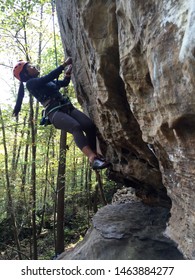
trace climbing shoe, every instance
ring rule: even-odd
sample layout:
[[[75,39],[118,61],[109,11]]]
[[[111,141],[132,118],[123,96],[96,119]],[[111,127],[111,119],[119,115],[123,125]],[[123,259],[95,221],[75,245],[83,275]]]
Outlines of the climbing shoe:
[[[97,170],[107,168],[110,164],[110,163],[105,161],[104,159],[97,157],[96,157],[93,162],[92,164],[92,168],[93,170]]]

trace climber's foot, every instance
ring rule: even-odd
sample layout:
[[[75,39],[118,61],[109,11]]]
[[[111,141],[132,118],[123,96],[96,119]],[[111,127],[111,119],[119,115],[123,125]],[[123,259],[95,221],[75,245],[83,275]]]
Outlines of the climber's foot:
[[[108,167],[109,165],[110,167],[110,163],[105,161],[105,160],[99,157],[95,157],[93,162],[92,165],[92,169],[95,170],[104,169]]]

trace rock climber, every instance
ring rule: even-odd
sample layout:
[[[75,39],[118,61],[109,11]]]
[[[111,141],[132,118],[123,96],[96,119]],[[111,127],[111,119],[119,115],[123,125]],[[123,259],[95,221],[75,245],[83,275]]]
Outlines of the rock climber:
[[[72,59],[69,57],[58,67],[45,76],[39,77],[40,72],[37,68],[26,61],[19,61],[15,66],[13,70],[13,74],[20,82],[17,99],[13,112],[14,117],[19,115],[24,95],[24,87],[23,82],[26,82],[26,86],[29,92],[43,105],[45,113],[50,123],[54,125],[55,128],[71,133],[73,135],[75,143],[88,158],[90,162],[92,169],[95,170],[107,168],[109,165],[101,155],[98,155],[96,147],[96,127],[92,121],[85,114],[74,107],[69,99],[61,94],[59,90],[62,87],[67,87],[70,82],[72,69]],[[65,75],[63,80],[58,80],[58,78],[64,69]]]

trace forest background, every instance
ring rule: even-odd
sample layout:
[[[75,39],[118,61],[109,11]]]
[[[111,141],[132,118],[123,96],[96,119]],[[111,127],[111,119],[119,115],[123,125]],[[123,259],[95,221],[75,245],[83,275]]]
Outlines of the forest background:
[[[0,259],[50,259],[54,258],[68,247],[82,239],[91,224],[91,219],[98,209],[110,201],[117,187],[115,183],[107,179],[104,171],[96,173],[91,170],[89,163],[76,146],[71,135],[55,129],[50,125],[45,127],[40,125],[42,107],[25,91],[25,97],[19,117],[14,118],[12,114],[17,95],[19,84],[12,74],[13,65],[20,59],[30,61],[39,67],[42,76],[52,70],[64,60],[64,55],[55,10],[55,3],[47,0],[0,0],[0,37],[1,41],[0,48],[0,68],[1,72],[0,83],[1,88],[0,121],[0,207]],[[79,108],[73,85],[69,85],[68,89],[63,89],[61,93],[69,95],[74,105]]]

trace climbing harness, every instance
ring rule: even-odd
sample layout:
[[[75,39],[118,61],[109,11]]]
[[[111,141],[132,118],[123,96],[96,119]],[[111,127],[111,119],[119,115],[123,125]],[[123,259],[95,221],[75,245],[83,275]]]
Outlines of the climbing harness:
[[[42,118],[40,122],[40,125],[42,125],[46,126],[51,124],[50,120],[49,119],[49,114],[55,111],[57,111],[61,109],[64,109],[64,112],[68,114],[69,114],[73,106],[68,97],[67,97],[61,101],[54,101],[54,104],[50,104],[50,102],[43,111],[42,109]],[[56,103],[58,103],[59,104],[55,106]]]

